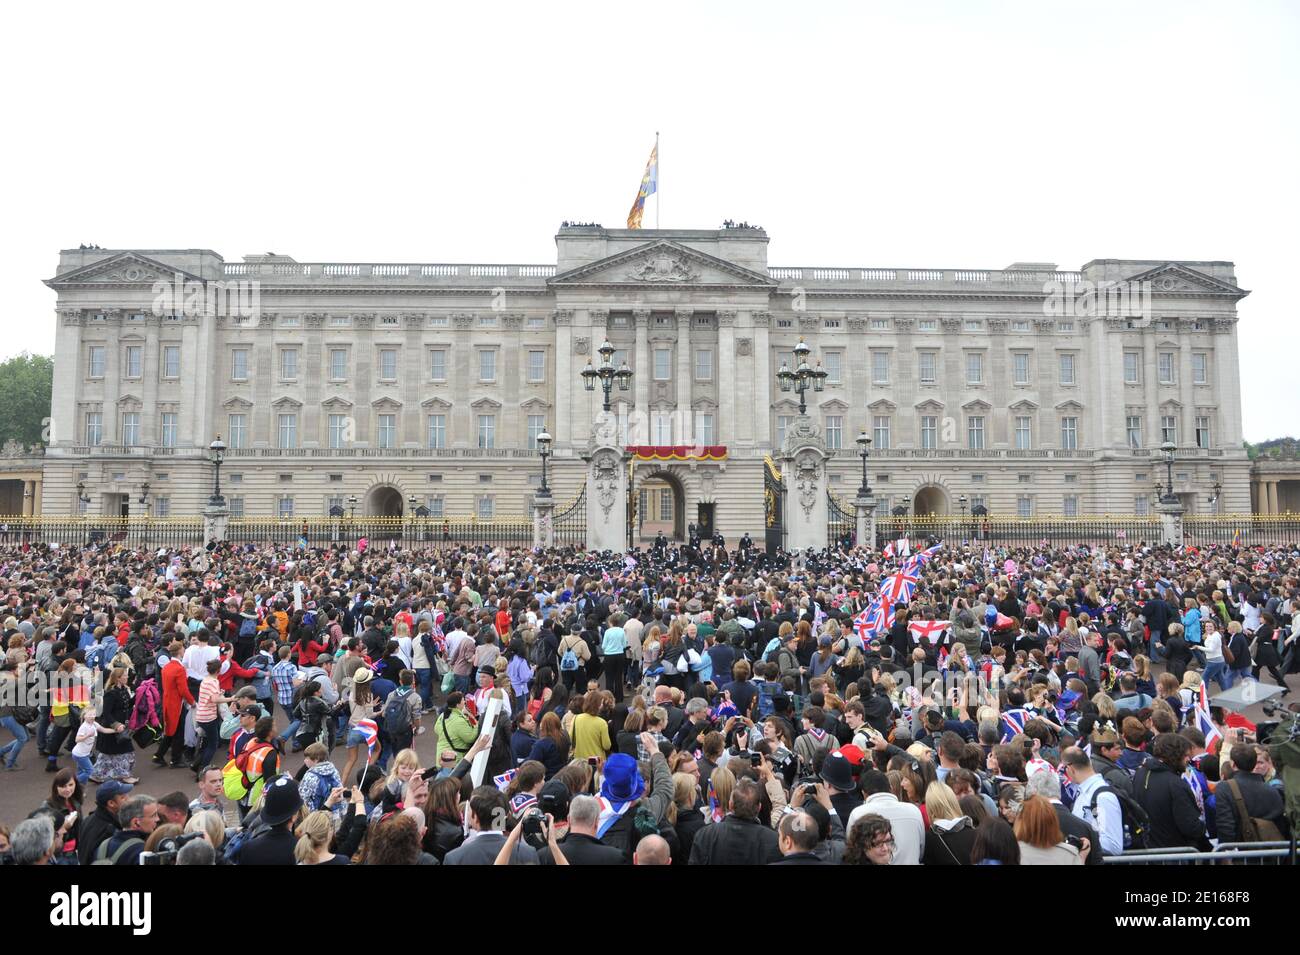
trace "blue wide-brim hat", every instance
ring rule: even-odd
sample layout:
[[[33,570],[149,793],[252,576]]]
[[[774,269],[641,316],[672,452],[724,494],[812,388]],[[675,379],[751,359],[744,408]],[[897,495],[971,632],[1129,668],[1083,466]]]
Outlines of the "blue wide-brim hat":
[[[627,754],[616,753],[607,758],[604,769],[604,776],[601,787],[601,795],[615,805],[622,804],[639,798],[645,790],[645,783],[639,772],[636,760]]]

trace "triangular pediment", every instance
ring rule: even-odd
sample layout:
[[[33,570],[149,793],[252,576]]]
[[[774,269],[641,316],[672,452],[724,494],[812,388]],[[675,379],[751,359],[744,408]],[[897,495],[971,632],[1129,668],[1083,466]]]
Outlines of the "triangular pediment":
[[[1009,406],[1010,410],[1031,412],[1039,410],[1039,405],[1028,399],[1022,399]]]
[[[546,411],[550,409],[550,404],[539,398],[533,397],[521,403],[520,408],[526,412],[538,413]]]
[[[928,412],[941,412],[945,407],[944,403],[934,399],[927,399],[914,405],[914,407],[917,411]]]
[[[891,401],[885,398],[881,398],[867,405],[868,410],[878,413],[892,413],[897,410],[897,406]]]
[[[632,286],[705,288],[710,287],[753,287],[774,288],[778,283],[767,275],[669,240],[660,240],[639,246],[567,271],[550,279],[548,285],[571,287]]]
[[[1083,405],[1076,401],[1072,400],[1067,400],[1055,405],[1055,410],[1066,412],[1078,412],[1083,410]]]
[[[203,281],[200,277],[173,266],[162,263],[134,252],[121,252],[85,266],[60,274],[44,283],[53,288],[72,286],[126,286],[151,285],[156,281],[174,282],[177,274],[184,281]]]
[[[1149,282],[1154,294],[1203,294],[1208,293],[1228,295],[1238,298],[1246,296],[1249,292],[1229,282],[1212,277],[1187,266],[1173,263],[1168,263],[1130,277],[1129,282]]]
[[[476,410],[500,410],[503,406],[500,402],[490,398],[484,397],[471,403],[470,407]]]
[[[974,399],[965,403],[961,407],[968,412],[985,411],[991,410],[991,405],[987,402],[981,399]]]
[[[401,401],[390,396],[382,396],[371,401],[372,408],[379,409],[399,409],[403,406]]]
[[[291,396],[285,395],[278,398],[271,403],[272,407],[279,409],[287,407],[300,408],[304,405],[301,401]]]
[[[427,409],[436,410],[447,410],[452,408],[452,403],[440,397],[434,396],[422,401],[421,406]]]
[[[253,407],[252,402],[239,396],[234,396],[223,402],[222,407],[229,409],[249,409]]]
[[[349,409],[353,407],[353,403],[344,397],[336,395],[322,402],[322,407],[328,409]]]
[[[826,400],[819,405],[819,409],[825,412],[840,412],[847,411],[849,407],[847,403],[840,399],[836,398],[831,398]]]

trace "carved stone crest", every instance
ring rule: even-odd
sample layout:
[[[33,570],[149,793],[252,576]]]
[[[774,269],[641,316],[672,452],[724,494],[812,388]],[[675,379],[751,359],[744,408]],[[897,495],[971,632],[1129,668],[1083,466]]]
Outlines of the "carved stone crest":
[[[806,518],[810,518],[815,507],[820,489],[821,460],[818,454],[810,449],[796,455],[794,466],[794,486],[798,494],[798,500]]]
[[[590,339],[586,337],[575,337],[573,341],[573,353],[576,355],[588,355],[590,352]]]
[[[618,471],[619,463],[616,453],[609,449],[603,449],[594,456],[592,462],[594,488],[596,492],[597,502],[603,511],[604,517],[608,519],[611,511],[618,499],[619,481]]]
[[[471,328],[474,322],[474,315],[471,313],[453,313],[451,317],[454,327],[462,330]]]
[[[698,275],[685,258],[665,251],[653,254],[641,266],[630,271],[628,277],[638,281],[680,283],[694,280]]]
[[[752,340],[748,338],[739,338],[736,343],[738,356],[750,356],[752,353]]]
[[[736,324],[737,314],[736,310],[719,310],[717,314],[718,323],[720,327],[732,327]]]

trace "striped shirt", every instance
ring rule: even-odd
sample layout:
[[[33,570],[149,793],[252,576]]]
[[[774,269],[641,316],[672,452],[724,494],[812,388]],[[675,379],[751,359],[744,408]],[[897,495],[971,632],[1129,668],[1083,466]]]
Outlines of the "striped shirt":
[[[209,723],[218,719],[218,709],[217,700],[222,696],[218,677],[209,675],[202,680],[199,690],[195,718],[198,723]]]
[[[298,668],[292,661],[285,659],[276,663],[270,670],[270,677],[278,702],[287,707],[293,703],[294,680],[298,673]]]

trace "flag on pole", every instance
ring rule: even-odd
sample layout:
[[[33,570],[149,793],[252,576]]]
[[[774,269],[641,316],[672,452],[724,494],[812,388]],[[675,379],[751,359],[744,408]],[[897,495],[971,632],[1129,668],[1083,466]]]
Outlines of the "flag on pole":
[[[1195,726],[1205,737],[1205,750],[1210,750],[1214,741],[1223,739],[1222,734],[1215,725],[1211,716],[1207,685],[1202,682],[1195,708]]]
[[[378,743],[379,735],[378,725],[374,720],[366,719],[360,719],[353,724],[353,728],[363,736],[367,747],[367,765],[374,757],[374,750]]]
[[[642,220],[646,198],[657,192],[658,166],[657,150],[658,145],[658,140],[652,149],[639,189],[637,196],[627,218],[627,229],[640,229],[642,225]]]
[[[918,581],[918,577],[914,574],[901,571],[886,578],[882,583],[882,592],[891,604],[904,603],[909,601]]]
[[[1235,532],[1232,541],[1232,546],[1235,548],[1240,548],[1242,543],[1242,536],[1239,527]]]

